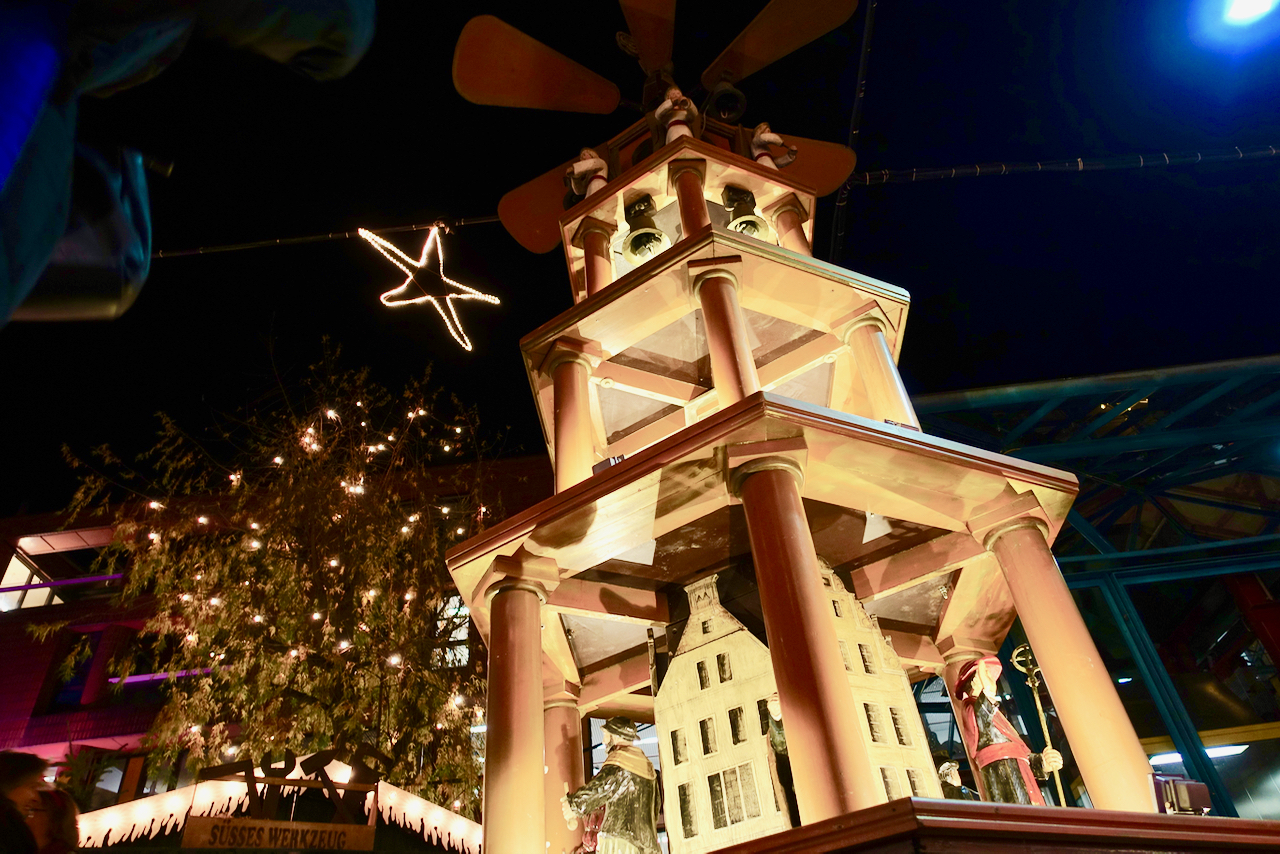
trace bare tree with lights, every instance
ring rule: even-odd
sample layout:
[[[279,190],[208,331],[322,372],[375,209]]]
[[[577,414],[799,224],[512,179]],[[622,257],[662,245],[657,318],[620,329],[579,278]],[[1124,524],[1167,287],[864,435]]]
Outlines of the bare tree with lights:
[[[156,444],[129,467],[104,446],[95,451],[93,464],[68,455],[82,476],[71,510],[112,516],[117,536],[98,560],[103,572],[125,572],[121,603],[153,596],[156,608],[144,631],[153,668],[168,673],[165,704],[152,727],[153,762],[170,765],[186,750],[188,770],[225,761],[232,755],[256,758],[337,748],[341,757],[367,743],[394,760],[384,778],[465,813],[478,807],[478,767],[472,736],[483,686],[467,645],[468,613],[452,587],[442,556],[449,545],[472,534],[497,512],[480,490],[483,454],[473,410],[443,403],[424,377],[395,396],[371,382],[366,372],[338,368],[336,353],[327,353],[303,385],[301,400],[289,401],[219,431],[218,449],[203,445],[163,415]],[[141,666],[137,654],[111,663],[116,675],[127,676]]]

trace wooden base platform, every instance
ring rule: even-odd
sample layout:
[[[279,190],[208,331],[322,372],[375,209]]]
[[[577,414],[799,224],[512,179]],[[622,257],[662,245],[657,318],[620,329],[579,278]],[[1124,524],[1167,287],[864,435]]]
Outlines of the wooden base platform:
[[[966,854],[970,852],[1037,852],[1124,852],[1128,854],[1169,854],[1218,852],[1280,851],[1280,822],[1214,817],[1145,814],[1070,808],[1018,806],[980,802],[948,801],[908,798],[720,850],[718,854],[820,854],[824,852],[871,852],[878,854]]]

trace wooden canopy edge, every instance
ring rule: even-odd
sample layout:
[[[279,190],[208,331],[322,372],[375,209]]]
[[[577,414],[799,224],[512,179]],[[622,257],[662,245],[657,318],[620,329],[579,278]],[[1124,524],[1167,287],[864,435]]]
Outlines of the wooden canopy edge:
[[[890,850],[887,846],[910,839],[918,844],[928,839],[927,849],[957,852],[1041,850],[1041,846],[1077,851],[1176,852],[1275,850],[1280,846],[1280,822],[1230,818],[1134,813],[1088,809],[1010,805],[994,803],[906,798],[719,850],[721,854],[782,854],[786,852],[842,852]]]

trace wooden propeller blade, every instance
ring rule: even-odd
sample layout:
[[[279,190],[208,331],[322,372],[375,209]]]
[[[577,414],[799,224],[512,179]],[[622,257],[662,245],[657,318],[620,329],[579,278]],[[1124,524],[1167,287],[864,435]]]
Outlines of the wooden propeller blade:
[[[630,34],[636,40],[639,50],[639,62],[645,73],[651,73],[671,61],[676,0],[619,0]]]
[[[856,8],[858,0],[772,0],[704,72],[701,78],[702,86],[709,91],[724,79],[733,84],[838,27],[848,20]]]
[[[554,250],[561,242],[559,219],[564,212],[563,202],[567,191],[563,181],[566,171],[574,161],[567,161],[538,177],[506,193],[499,201],[498,214],[501,222],[516,241],[527,250],[540,254]]]
[[[841,144],[789,135],[781,135],[787,145],[797,147],[796,160],[782,170],[784,175],[812,188],[818,197],[825,196],[837,190],[845,181],[856,165],[855,152]]]
[[[619,104],[620,92],[616,85],[493,16],[483,15],[471,19],[462,30],[455,49],[452,74],[456,90],[467,100],[478,104],[604,114],[611,113]]]

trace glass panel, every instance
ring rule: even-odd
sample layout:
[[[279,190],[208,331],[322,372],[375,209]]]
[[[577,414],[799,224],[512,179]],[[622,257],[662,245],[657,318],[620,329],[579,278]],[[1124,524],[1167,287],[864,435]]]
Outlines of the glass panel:
[[[48,588],[29,590],[22,603],[22,608],[28,608],[39,607],[47,604],[52,591]]]
[[[15,554],[11,559],[0,582],[0,587],[13,587],[27,584],[31,575],[31,570]],[[22,599],[22,591],[0,594],[0,611],[8,611],[17,609]]]
[[[1178,693],[1241,817],[1280,820],[1280,687],[1275,659],[1260,635],[1270,638],[1280,627],[1280,604],[1271,599],[1270,589],[1277,575],[1272,573],[1167,581],[1131,587],[1129,593]],[[1183,774],[1181,758],[1167,738],[1159,743],[1143,738],[1159,770]]]

